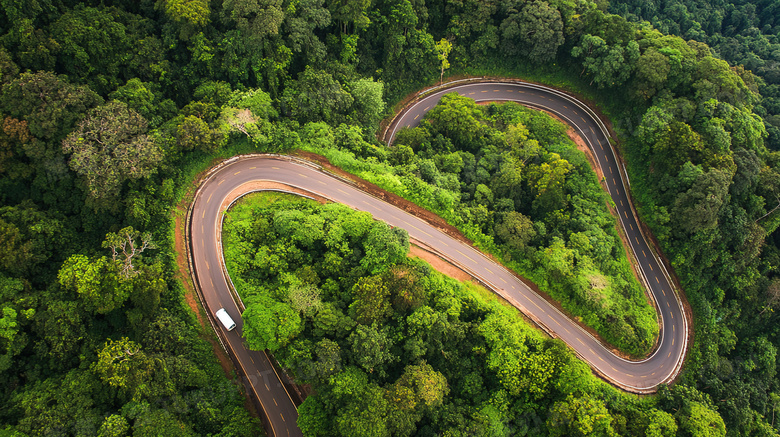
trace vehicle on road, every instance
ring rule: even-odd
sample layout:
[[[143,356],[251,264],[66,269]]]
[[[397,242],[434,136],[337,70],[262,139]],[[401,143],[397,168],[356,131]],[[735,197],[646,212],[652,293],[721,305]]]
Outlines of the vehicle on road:
[[[224,308],[220,308],[215,314],[216,316],[224,326],[227,331],[233,330],[237,325]]]

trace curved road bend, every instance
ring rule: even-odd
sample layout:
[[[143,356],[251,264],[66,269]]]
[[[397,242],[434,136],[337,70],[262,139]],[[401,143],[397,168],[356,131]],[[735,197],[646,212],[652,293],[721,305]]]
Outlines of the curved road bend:
[[[660,343],[655,353],[644,361],[632,362],[618,357],[503,268],[469,246],[448,236],[424,221],[311,167],[273,157],[253,157],[235,161],[214,172],[201,186],[194,201],[189,226],[193,274],[202,291],[207,311],[212,315],[223,306],[238,324],[235,330],[221,333],[228,347],[247,377],[248,388],[260,402],[273,434],[277,436],[299,436],[296,408],[265,353],[247,350],[241,337],[243,325],[238,307],[231,297],[226,276],[223,272],[220,240],[222,205],[228,197],[251,191],[248,182],[263,180],[281,182],[373,214],[376,218],[407,230],[410,237],[423,243],[473,274],[565,342],[597,372],[629,391],[646,392],[674,378],[684,356],[687,328],[681,305],[640,233],[630,209],[612,151],[596,154],[607,178],[609,189],[643,272],[661,311],[662,327]],[[586,137],[596,153],[609,146],[597,123],[582,107],[549,91],[540,91],[514,84],[471,84],[447,90],[484,100],[512,100],[558,112]],[[399,120],[410,125],[435,104],[433,99],[441,98],[442,93],[432,95],[416,104]]]
[[[512,101],[528,106],[544,109],[561,117],[579,133],[593,152],[604,175],[607,189],[615,205],[622,226],[628,239],[646,286],[655,300],[661,321],[661,329],[658,347],[652,356],[643,361],[630,363],[616,357],[610,360],[591,351],[597,350],[572,337],[556,323],[550,324],[543,321],[544,327],[560,337],[594,368],[602,374],[630,391],[643,392],[653,390],[658,384],[672,380],[676,375],[684,359],[687,343],[688,325],[681,302],[664,267],[654,255],[639,228],[621,174],[628,180],[624,167],[622,173],[609,140],[608,131],[598,118],[585,104],[562,92],[540,85],[525,83],[482,82],[455,86],[429,95],[408,106],[392,127],[387,144],[391,144],[399,128],[417,126],[425,113],[436,105],[444,94],[451,92],[479,101]],[[624,372],[625,378],[614,378],[614,372]]]

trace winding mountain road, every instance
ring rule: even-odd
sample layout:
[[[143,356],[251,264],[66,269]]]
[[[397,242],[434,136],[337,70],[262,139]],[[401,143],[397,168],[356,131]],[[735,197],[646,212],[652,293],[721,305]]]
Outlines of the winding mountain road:
[[[662,265],[654,255],[641,233],[624,187],[625,173],[619,166],[608,140],[607,130],[585,105],[558,91],[536,85],[521,83],[471,83],[453,87],[421,98],[396,119],[389,133],[390,142],[400,126],[415,126],[425,113],[447,92],[455,92],[479,101],[514,101],[555,113],[576,129],[588,143],[605,175],[607,188],[614,202],[645,283],[657,305],[662,326],[659,343],[652,356],[640,361],[629,361],[617,356],[596,339],[534,292],[512,274],[471,247],[451,237],[424,221],[398,208],[359,190],[355,186],[322,172],[314,165],[286,157],[260,156],[233,158],[212,171],[199,188],[190,211],[188,230],[193,276],[201,291],[205,306],[212,317],[217,309],[224,307],[238,325],[234,331],[226,331],[217,323],[222,339],[244,377],[247,387],[260,402],[271,433],[277,436],[299,436],[301,432],[296,425],[297,409],[265,353],[247,350],[241,337],[243,325],[238,307],[231,295],[223,265],[220,233],[223,214],[231,200],[256,189],[252,183],[258,181],[279,182],[370,213],[391,225],[406,229],[412,239],[420,242],[470,273],[531,317],[548,332],[564,341],[599,374],[625,390],[637,393],[653,392],[659,384],[670,382],[679,372],[686,352],[688,327],[682,305]]]

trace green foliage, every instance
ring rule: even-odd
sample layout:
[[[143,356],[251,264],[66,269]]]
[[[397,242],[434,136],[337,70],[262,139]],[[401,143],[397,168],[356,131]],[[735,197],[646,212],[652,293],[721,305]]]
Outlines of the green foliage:
[[[339,208],[328,209],[320,223],[291,215],[278,218],[297,231],[294,245],[278,243],[275,230],[252,241],[277,241],[241,255],[231,268],[240,270],[255,297],[281,303],[277,314],[300,319],[299,333],[257,331],[284,345],[277,351],[298,375],[310,375],[322,400],[303,404],[305,430],[352,434],[545,434],[548,412],[588,395],[607,406],[613,431],[622,435],[687,434],[720,429],[719,414],[731,435],[772,434],[776,421],[776,324],[780,174],[780,101],[776,7],[771,1],[718,3],[697,0],[588,2],[479,2],[264,0],[124,2],[11,1],[0,2],[0,291],[0,380],[0,426],[6,433],[94,434],[105,424],[105,433],[255,435],[233,387],[215,394],[209,387],[225,387],[206,347],[193,338],[193,318],[181,310],[170,210],[196,175],[215,159],[248,152],[284,152],[300,147],[326,155],[331,162],[439,214],[483,248],[535,282],[612,343],[636,354],[649,349],[658,328],[621,248],[604,197],[584,158],[566,144],[563,127],[510,105],[481,107],[448,96],[419,128],[400,133],[392,148],[380,147],[373,135],[388,105],[435,81],[435,73],[520,76],[576,91],[605,107],[620,137],[639,211],[668,255],[695,312],[696,341],[680,387],[699,388],[717,400],[717,409],[688,390],[679,396],[702,405],[663,404],[673,420],[642,403],[582,387],[583,367],[529,345],[549,367],[511,347],[497,353],[464,341],[482,321],[484,309],[405,262],[406,236],[372,226],[365,214],[342,222]],[[107,339],[125,337],[140,345],[156,369],[139,382],[141,401],[88,373]],[[360,381],[348,340],[359,323],[384,333],[392,346],[385,376],[368,373],[359,396],[344,399],[322,387],[347,369]],[[130,227],[153,235],[160,248],[140,262],[129,279],[100,246],[106,235]],[[414,382],[397,383],[410,365],[438,393],[442,380],[423,368],[422,360],[445,378],[450,389],[435,414],[421,408]],[[381,296],[358,295],[360,278],[376,278]],[[494,363],[528,362],[511,371],[487,369],[486,356]],[[598,422],[565,422],[574,429],[607,430]],[[546,377],[536,383],[525,375],[534,368]],[[339,236],[356,235],[345,245]]]
[[[256,350],[263,350],[267,349],[273,352],[290,342],[299,333],[302,328],[300,317],[289,304],[268,299],[260,298],[248,301],[247,307],[242,316],[245,322],[244,327],[244,336],[250,347]]]
[[[139,345],[125,337],[117,341],[109,339],[98,354],[98,360],[94,366],[94,370],[102,380],[111,386],[134,391],[134,398],[145,388],[140,382],[146,379],[152,370],[152,362],[141,349]]]
[[[631,431],[655,436],[676,429],[679,419],[655,409],[652,399],[645,403],[612,390],[592,377],[589,370],[560,342],[546,339],[523,322],[515,310],[499,304],[492,293],[445,278],[420,261],[404,257],[382,264],[382,269],[372,272],[364,269],[359,255],[365,235],[387,226],[366,219],[366,215],[338,205],[321,205],[289,195],[263,193],[247,196],[228,212],[224,227],[225,261],[240,294],[249,305],[243,316],[246,324],[262,325],[285,300],[301,319],[292,325],[300,326],[291,341],[279,342],[274,354],[299,382],[311,384],[315,392],[299,408],[298,424],[305,435],[414,435],[426,430],[441,434],[476,433],[488,428],[515,427],[538,433],[556,435],[616,434],[617,425],[627,426],[621,415],[628,404],[638,420]],[[394,237],[383,231],[380,235],[392,242]],[[283,324],[273,324],[269,329],[286,329]],[[256,262],[262,253],[263,263]]]
[[[148,123],[142,116],[122,103],[115,100],[90,111],[85,119],[79,123],[78,128],[63,140],[62,147],[64,152],[70,155],[69,166],[84,179],[88,195],[94,200],[95,207],[100,209],[109,208],[118,196],[124,181],[146,177],[155,171],[163,156],[159,146],[146,134]]]
[[[106,257],[91,259],[82,255],[73,255],[63,265],[58,276],[60,284],[64,287],[75,291],[85,302],[90,309],[99,313],[108,313],[118,308],[129,298],[131,290],[131,283],[120,279],[118,266]]]

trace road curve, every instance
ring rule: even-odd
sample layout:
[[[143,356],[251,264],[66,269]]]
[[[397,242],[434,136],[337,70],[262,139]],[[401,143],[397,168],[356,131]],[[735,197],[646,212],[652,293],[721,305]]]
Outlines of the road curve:
[[[265,353],[247,350],[241,337],[243,325],[238,307],[231,295],[223,265],[221,245],[221,221],[229,200],[253,190],[251,182],[262,180],[283,183],[372,214],[376,218],[407,230],[411,238],[421,242],[468,271],[533,318],[547,331],[563,340],[598,373],[626,390],[639,393],[652,391],[660,384],[675,378],[684,357],[687,338],[687,326],[682,306],[659,263],[640,233],[622,183],[621,173],[602,126],[582,105],[553,90],[540,89],[536,85],[486,83],[464,85],[450,89],[477,100],[509,100],[544,108],[561,116],[576,128],[590,144],[607,178],[607,184],[643,274],[660,311],[662,322],[660,343],[653,355],[641,361],[629,361],[618,357],[506,270],[466,244],[452,238],[420,219],[363,192],[348,183],[321,172],[314,166],[283,157],[259,156],[231,159],[210,173],[197,192],[191,208],[188,230],[193,277],[201,292],[206,309],[212,317],[217,309],[225,308],[239,326],[233,331],[226,331],[216,322],[223,342],[244,374],[247,388],[260,402],[272,434],[278,436],[300,436],[301,432],[296,425],[297,410]],[[395,125],[412,125],[441,98],[443,92],[428,96],[409,107]]]

